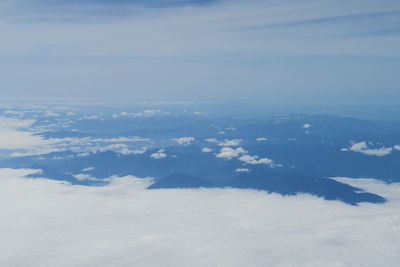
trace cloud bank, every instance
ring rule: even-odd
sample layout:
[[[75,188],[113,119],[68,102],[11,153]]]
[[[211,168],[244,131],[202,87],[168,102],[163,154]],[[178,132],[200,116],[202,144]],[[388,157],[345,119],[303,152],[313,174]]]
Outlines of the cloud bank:
[[[0,210],[2,217],[0,225],[1,243],[0,266],[67,266],[230,266],[294,266],[299,267],[374,266],[397,267],[399,262],[400,234],[398,227],[400,220],[400,184],[389,185],[372,180],[350,180],[359,186],[383,195],[389,199],[388,203],[380,205],[364,204],[356,207],[333,201],[329,201],[306,195],[287,197],[258,191],[226,189],[177,190],[145,190],[152,180],[132,177],[110,178],[112,184],[102,187],[72,186],[66,183],[43,179],[25,179],[21,177],[33,171],[0,169]]]
[[[35,121],[33,120],[15,119],[17,118],[0,117],[0,149],[12,150],[15,149],[30,149],[41,146],[45,146],[53,143],[52,141],[43,139],[41,136],[35,135],[35,132],[26,131],[26,128],[30,127]]]

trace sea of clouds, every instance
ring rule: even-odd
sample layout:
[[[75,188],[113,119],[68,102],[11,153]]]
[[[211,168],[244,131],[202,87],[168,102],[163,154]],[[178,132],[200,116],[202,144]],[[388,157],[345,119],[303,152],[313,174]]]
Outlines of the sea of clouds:
[[[400,184],[389,185],[370,179],[360,180],[337,178],[372,192],[381,194],[389,200],[386,204],[364,204],[352,206],[336,201],[328,201],[308,195],[285,197],[260,191],[231,189],[205,189],[181,190],[177,189],[145,190],[152,180],[133,177],[111,177],[110,185],[99,187],[76,186],[63,182],[45,179],[26,179],[26,175],[38,171],[32,170],[0,169],[0,250],[0,266],[190,266],[364,266],[398,266],[400,259]]]

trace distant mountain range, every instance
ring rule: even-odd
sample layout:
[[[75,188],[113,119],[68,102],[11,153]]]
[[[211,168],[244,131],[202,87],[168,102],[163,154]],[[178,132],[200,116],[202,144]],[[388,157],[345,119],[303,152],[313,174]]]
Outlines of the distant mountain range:
[[[221,118],[208,116],[170,115],[164,114],[150,117],[111,117],[84,119],[75,114],[76,120],[68,119],[68,125],[57,126],[65,117],[38,119],[33,126],[51,130],[43,131],[37,134],[45,138],[55,138],[72,143],[61,147],[62,151],[15,157],[0,157],[0,167],[29,168],[40,169],[44,172],[33,176],[68,181],[74,184],[91,185],[103,185],[108,183],[103,179],[115,175],[121,176],[132,175],[139,177],[154,177],[157,181],[148,189],[175,188],[226,187],[261,190],[288,195],[303,193],[314,195],[330,200],[340,200],[350,204],[362,202],[383,203],[383,198],[328,178],[331,177],[373,178],[389,182],[400,182],[400,151],[394,149],[400,142],[400,123],[378,122],[324,115],[309,115],[299,114],[261,119],[241,118],[243,119]],[[390,147],[390,152],[382,156],[373,155],[374,149]],[[350,149],[353,144],[359,142],[365,142],[366,151]],[[178,143],[179,137],[190,137],[188,143]],[[228,156],[219,154],[224,150],[234,154]],[[139,136],[141,141],[135,141],[132,136]],[[241,155],[246,155],[248,159],[241,159]],[[161,150],[163,155],[155,157]],[[237,173],[244,169],[246,173]],[[268,159],[263,162],[258,159]],[[273,164],[268,164],[270,158]]]
[[[238,175],[223,187],[227,187],[243,189],[251,189],[277,193],[284,195],[294,195],[302,193],[314,195],[321,197],[327,200],[339,200],[352,205],[356,205],[362,202],[383,203],[387,200],[378,195],[366,192],[360,189],[331,179],[321,178],[316,178],[291,174],[284,174],[277,172],[270,172],[269,174],[261,175],[248,174],[248,173]],[[147,188],[150,189],[187,188],[205,188],[220,187],[198,177],[183,173],[175,173],[160,179]]]

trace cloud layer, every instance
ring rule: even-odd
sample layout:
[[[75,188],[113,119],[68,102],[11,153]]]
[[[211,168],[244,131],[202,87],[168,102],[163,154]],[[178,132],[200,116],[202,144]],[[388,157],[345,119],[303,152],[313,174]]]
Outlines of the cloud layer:
[[[398,184],[387,185],[371,180],[356,180],[357,185],[388,197],[389,202],[383,205],[365,204],[355,207],[306,195],[288,197],[249,190],[215,189],[191,190],[145,190],[151,181],[133,177],[113,178],[110,185],[102,187],[73,186],[60,182],[42,179],[25,179],[21,177],[32,171],[1,169],[0,174],[0,210],[2,217],[0,225],[1,243],[0,265],[5,266],[207,266],[336,266],[374,266],[397,267],[399,261],[400,233],[398,226],[400,222],[400,188]]]

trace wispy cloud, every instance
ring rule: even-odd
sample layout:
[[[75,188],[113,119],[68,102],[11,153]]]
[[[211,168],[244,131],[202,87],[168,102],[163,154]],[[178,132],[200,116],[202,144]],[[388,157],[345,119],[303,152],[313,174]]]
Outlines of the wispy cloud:
[[[0,63],[0,71],[8,73],[4,82],[8,86],[18,87],[17,94],[29,93],[28,89],[33,83],[41,94],[65,96],[73,94],[82,97],[91,97],[95,87],[98,95],[107,95],[102,99],[121,98],[127,95],[136,97],[137,101],[146,100],[166,102],[172,99],[198,98],[213,95],[217,98],[229,96],[234,99],[245,99],[259,94],[273,98],[290,93],[302,95],[327,89],[333,94],[343,87],[359,90],[374,90],[379,81],[385,83],[387,92],[393,93],[397,79],[392,73],[394,66],[384,60],[388,58],[397,61],[400,57],[400,5],[398,1],[364,1],[354,0],[342,2],[330,1],[261,1],[257,0],[243,1],[228,0],[222,1],[99,1],[56,1],[46,1],[33,5],[28,1],[3,1],[0,16],[0,29],[2,36],[0,47],[0,60],[7,63]],[[367,65],[360,62],[360,57],[380,61],[386,71],[380,67],[374,77],[364,74],[376,65]],[[335,78],[344,75],[343,68],[358,69],[344,79]],[[15,79],[22,73],[24,80]],[[52,73],[45,77],[39,73]],[[245,95],[243,88],[250,92]],[[365,81],[374,78],[373,82]]]

